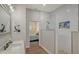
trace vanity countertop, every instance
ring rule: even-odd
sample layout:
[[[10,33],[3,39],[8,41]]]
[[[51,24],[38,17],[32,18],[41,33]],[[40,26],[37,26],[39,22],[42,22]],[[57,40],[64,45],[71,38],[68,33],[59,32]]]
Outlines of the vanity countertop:
[[[25,53],[24,46],[24,41],[22,40],[18,41],[15,41],[5,50],[0,51],[0,54],[24,54]]]

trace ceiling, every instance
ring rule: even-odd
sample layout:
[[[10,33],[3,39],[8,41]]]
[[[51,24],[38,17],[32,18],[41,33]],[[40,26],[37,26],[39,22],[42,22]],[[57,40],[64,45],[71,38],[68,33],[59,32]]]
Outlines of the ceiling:
[[[25,6],[28,8],[33,9],[34,9],[47,12],[51,12],[55,10],[55,9],[60,7],[61,6],[63,5],[59,4],[48,4],[44,6],[41,4],[30,4]]]
[[[62,6],[64,4],[46,4],[44,7],[43,4],[24,4],[23,6],[27,7],[25,8],[33,9],[46,12],[51,12]]]

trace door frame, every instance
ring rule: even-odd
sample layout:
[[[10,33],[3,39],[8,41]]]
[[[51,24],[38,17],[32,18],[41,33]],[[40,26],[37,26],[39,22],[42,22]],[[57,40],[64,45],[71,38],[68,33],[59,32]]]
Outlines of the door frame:
[[[29,48],[30,46],[30,33],[31,35],[30,30],[30,23],[33,22],[39,22],[39,42],[40,40],[40,21],[29,21]]]

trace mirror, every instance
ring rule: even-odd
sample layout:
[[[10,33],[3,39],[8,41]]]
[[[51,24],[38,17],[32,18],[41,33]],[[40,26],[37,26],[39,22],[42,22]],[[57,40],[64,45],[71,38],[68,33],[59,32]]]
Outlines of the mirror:
[[[10,15],[0,4],[0,34],[6,33],[10,32]]]

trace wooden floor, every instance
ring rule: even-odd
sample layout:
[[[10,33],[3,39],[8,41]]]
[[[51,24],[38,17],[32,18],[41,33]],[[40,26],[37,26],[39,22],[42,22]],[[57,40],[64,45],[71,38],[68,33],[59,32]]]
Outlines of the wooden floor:
[[[31,42],[30,46],[31,47],[26,49],[26,54],[47,54],[47,53],[44,49],[40,47],[38,42]]]

